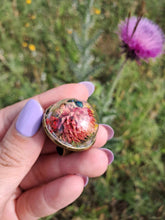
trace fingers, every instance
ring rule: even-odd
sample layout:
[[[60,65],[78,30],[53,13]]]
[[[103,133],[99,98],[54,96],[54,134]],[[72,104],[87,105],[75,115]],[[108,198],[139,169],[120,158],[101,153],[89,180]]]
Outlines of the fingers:
[[[86,151],[78,154],[76,153],[69,155],[66,157],[62,157],[56,154],[51,153],[56,153],[56,145],[51,141],[48,138],[43,149],[43,154],[49,154],[51,155],[46,155],[41,157],[32,169],[30,173],[25,177],[20,186],[24,189],[28,189],[32,187],[36,186],[44,182],[50,181],[62,175],[79,173],[84,176],[95,177],[100,175],[106,171],[107,165],[107,160],[106,156],[104,152],[96,151],[97,152],[91,151]],[[100,124],[97,135],[95,144],[92,147],[96,148],[102,147],[106,143],[108,139],[112,138],[114,134],[113,130],[109,125]],[[113,156],[112,152],[109,152],[108,164],[113,161]],[[95,158],[95,163],[93,163],[92,158]],[[63,170],[60,168],[63,167]]]
[[[87,100],[88,96],[91,95],[92,91],[94,90],[94,86],[92,83],[88,82],[82,82],[84,83],[72,84],[67,84],[54,88],[36,96],[32,98],[39,102],[44,110],[46,108],[50,105],[62,99],[69,98],[76,98],[82,100]],[[0,122],[1,120],[0,127],[0,140],[1,140],[15,118],[21,110],[28,100],[23,101],[15,104],[11,106],[9,106],[1,110],[0,111]]]
[[[0,192],[0,196],[2,199],[0,202],[0,203],[4,202],[2,200],[5,199],[7,200],[8,198],[19,184],[36,160],[41,151],[44,141],[45,137],[41,129],[39,131],[36,135],[34,135],[39,128],[41,123],[43,111],[41,107],[38,102],[32,100],[26,104],[19,116],[11,125],[4,137],[0,143],[0,175],[1,183]],[[33,137],[29,137],[33,135]]]
[[[109,140],[113,137],[114,133],[113,129],[108,125],[104,124],[100,124],[99,127],[98,132],[96,138],[96,140],[93,146],[94,147],[101,147],[105,145],[107,141],[108,140]]]
[[[45,109],[46,108],[50,105],[54,103],[59,101],[60,100],[67,98],[76,98],[84,101],[88,99],[89,95],[89,91],[86,86],[83,85],[85,84],[79,83],[77,84],[66,84],[53,89],[39,95],[35,97],[34,98],[38,100],[43,108]]]
[[[93,146],[94,147],[98,148],[104,146],[106,144],[107,140],[109,140],[113,137],[114,133],[113,129],[108,125],[103,124],[99,124],[99,128],[96,136],[96,140]],[[47,154],[56,152],[56,146],[51,140],[47,138],[46,140],[43,148],[42,151],[43,154]]]
[[[25,177],[20,186],[25,190],[30,188],[41,184],[42,183],[46,183],[62,176],[70,174],[81,174],[82,176],[95,177],[102,175],[106,170],[109,163],[110,164],[113,160],[113,156],[112,152],[106,149],[102,149],[102,150],[94,148],[90,148],[92,149],[82,152],[78,153],[73,153],[66,156],[62,157],[57,154],[43,155],[37,162],[34,166],[30,173]]]
[[[89,89],[86,85],[87,84],[89,88],[90,83],[84,83],[86,84],[73,84],[63,85],[57,88],[48,91],[35,97],[27,102],[27,100],[6,108],[0,111],[0,121],[1,119],[0,128],[0,177],[2,180],[2,186],[0,190],[0,197],[7,194],[11,194],[13,189],[18,186],[20,182],[30,169],[38,157],[42,149],[45,138],[45,134],[42,133],[42,129],[36,134],[40,126],[43,112],[42,107],[45,108],[49,105],[59,100],[68,97],[70,97],[87,100],[89,93]],[[18,118],[16,119],[18,112],[20,112]],[[23,106],[24,106],[21,112],[20,111]]]
[[[62,177],[47,184],[37,188],[34,188],[22,194],[22,196],[17,200],[16,209],[17,214],[19,219],[22,220],[36,220],[40,218],[54,213],[68,205],[78,198],[82,192],[84,187],[84,181],[81,176],[71,175],[67,175],[69,176]]]

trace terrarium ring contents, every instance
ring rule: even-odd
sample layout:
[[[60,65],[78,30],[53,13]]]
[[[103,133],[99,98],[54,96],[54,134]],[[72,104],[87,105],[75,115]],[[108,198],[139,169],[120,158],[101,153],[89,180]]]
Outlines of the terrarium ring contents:
[[[57,152],[61,155],[65,155],[73,151],[81,151],[89,149],[94,143],[96,138],[97,131],[99,126],[97,117],[96,112],[92,106],[88,102],[84,101],[80,101],[74,98],[72,99],[66,99],[62,100],[47,108],[44,114],[43,119],[43,126],[45,131],[47,135],[57,146]]]

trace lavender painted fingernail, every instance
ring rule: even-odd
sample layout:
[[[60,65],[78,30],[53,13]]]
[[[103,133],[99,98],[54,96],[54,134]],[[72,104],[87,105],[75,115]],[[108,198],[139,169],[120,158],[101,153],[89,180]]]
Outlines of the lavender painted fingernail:
[[[84,183],[84,187],[86,187],[89,181],[89,177],[81,175],[82,174],[75,174],[81,177],[82,179],[83,177]]]
[[[33,136],[37,132],[40,127],[42,120],[43,110],[40,104],[36,101],[32,99],[28,101],[20,113],[16,122],[16,129],[20,134],[24,136],[29,137]]]
[[[106,148],[100,148],[100,150],[104,151],[106,154],[108,158],[108,165],[109,165],[113,162],[114,158],[114,155],[112,151]]]
[[[107,130],[108,134],[108,140],[112,139],[114,135],[114,131],[111,126],[110,126],[106,124],[102,124],[102,127],[103,125],[106,130]]]
[[[82,84],[85,86],[86,86],[86,87],[88,91],[90,97],[92,95],[95,89],[95,87],[93,83],[88,81],[84,81],[79,83]]]
[[[87,176],[83,176],[84,182],[84,187],[86,187],[89,181],[89,178]]]

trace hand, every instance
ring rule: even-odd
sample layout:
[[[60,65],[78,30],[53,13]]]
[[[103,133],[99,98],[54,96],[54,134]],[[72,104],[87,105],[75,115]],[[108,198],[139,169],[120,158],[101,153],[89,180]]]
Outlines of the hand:
[[[56,212],[71,203],[79,197],[88,181],[88,177],[96,177],[101,175],[106,171],[107,167],[113,160],[113,156],[112,152],[104,148],[98,149],[105,144],[107,140],[113,136],[113,131],[110,126],[104,125],[99,125],[99,128],[95,143],[92,148],[87,151],[75,153],[62,157],[57,154],[55,145],[47,138],[41,126],[41,122],[43,110],[53,103],[65,98],[76,98],[82,100],[87,100],[88,96],[92,93],[91,83],[87,82],[76,84],[66,84],[34,97],[30,101],[26,100],[0,110],[0,197],[0,219],[7,220],[35,220],[41,217],[49,215]]]

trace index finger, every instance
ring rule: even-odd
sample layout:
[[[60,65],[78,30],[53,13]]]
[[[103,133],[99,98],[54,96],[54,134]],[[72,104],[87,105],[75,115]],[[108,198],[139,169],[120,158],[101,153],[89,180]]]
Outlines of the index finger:
[[[41,94],[37,95],[33,97],[32,98],[39,102],[43,109],[47,108],[50,105],[62,99],[69,98],[76,98],[82,100],[87,100],[89,96],[89,90],[85,83],[72,83],[70,84],[65,84],[47,91]],[[0,111],[0,122],[1,120],[0,127],[0,139],[2,139],[5,133],[11,124],[12,122],[18,114],[25,104],[29,99],[27,99],[7,107],[1,110]],[[87,82],[88,84],[89,86],[89,82]],[[91,85],[93,85],[92,82]]]

